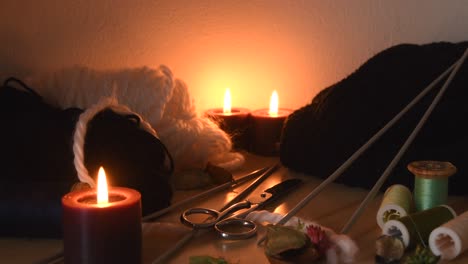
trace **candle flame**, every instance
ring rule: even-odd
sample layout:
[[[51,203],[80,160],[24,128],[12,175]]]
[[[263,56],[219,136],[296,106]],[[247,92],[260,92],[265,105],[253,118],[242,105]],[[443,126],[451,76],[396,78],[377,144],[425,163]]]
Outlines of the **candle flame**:
[[[103,168],[104,167],[100,167],[98,174],[97,185],[97,203],[99,204],[103,204],[108,203],[109,197],[108,192],[108,188],[106,176],[105,172]]]
[[[276,116],[278,115],[279,101],[278,95],[276,91],[277,90],[274,90],[271,97],[270,102],[269,115],[272,116]]]
[[[224,100],[223,113],[227,114],[231,113],[231,97],[230,90],[231,89],[227,88],[225,93]]]

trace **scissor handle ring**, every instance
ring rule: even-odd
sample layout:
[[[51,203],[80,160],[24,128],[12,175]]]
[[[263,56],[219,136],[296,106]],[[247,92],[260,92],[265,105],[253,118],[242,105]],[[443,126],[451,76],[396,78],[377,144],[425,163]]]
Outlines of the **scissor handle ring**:
[[[246,239],[251,237],[256,234],[257,230],[257,226],[253,221],[246,220],[239,218],[230,218],[217,222],[214,226],[215,230],[219,233],[221,237],[226,239],[235,240]],[[239,232],[233,232],[226,230],[226,226],[235,227],[247,228],[247,231]]]
[[[212,209],[206,208],[191,208],[191,209],[184,211],[181,215],[180,219],[182,223],[193,228],[205,228],[212,227],[218,220],[220,213],[217,211]],[[203,215],[212,216],[205,221],[200,223],[198,223],[191,221],[188,217],[189,215],[193,215],[194,214],[198,214]]]

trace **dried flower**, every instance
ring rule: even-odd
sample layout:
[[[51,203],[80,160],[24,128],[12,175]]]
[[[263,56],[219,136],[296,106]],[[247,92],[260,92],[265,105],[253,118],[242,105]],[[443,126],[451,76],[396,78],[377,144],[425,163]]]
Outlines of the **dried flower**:
[[[319,226],[314,225],[310,225],[306,227],[307,233],[311,241],[316,247],[321,254],[325,254],[327,250],[331,247],[331,243],[323,229]]]

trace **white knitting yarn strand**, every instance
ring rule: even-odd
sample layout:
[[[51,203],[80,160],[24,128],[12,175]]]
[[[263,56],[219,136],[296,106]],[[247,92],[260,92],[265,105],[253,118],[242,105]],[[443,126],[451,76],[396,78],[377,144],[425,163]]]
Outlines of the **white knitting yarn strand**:
[[[344,263],[353,263],[359,249],[356,243],[347,235],[336,234],[332,229],[322,226],[314,222],[302,219],[295,216],[289,219],[284,225],[294,227],[303,226],[302,232],[305,232],[308,225],[319,226],[323,230],[330,241],[335,246],[328,249],[326,253],[327,264]],[[283,218],[283,215],[276,213],[272,213],[265,210],[255,211],[248,214],[245,218],[247,220],[253,221],[259,224],[265,223],[276,224]]]
[[[411,209],[412,195],[411,191],[405,186],[398,184],[396,184],[389,187],[384,194],[381,204],[377,212],[376,217],[377,222],[381,230],[388,219],[390,215],[398,218],[405,216],[409,213]]]
[[[447,260],[451,260],[455,258],[468,249],[468,210],[462,214],[437,228],[432,231],[429,237],[429,245],[432,252],[436,255],[441,257],[441,259]]]
[[[100,101],[83,112],[79,117],[73,137],[73,143],[74,163],[77,174],[80,181],[87,183],[92,187],[95,187],[95,182],[93,178],[89,176],[89,173],[84,163],[84,147],[88,123],[93,119],[96,114],[108,108],[120,114],[132,114],[137,116],[140,120],[140,125],[143,129],[157,138],[158,137],[156,132],[144,118],[133,112],[126,106],[119,104],[115,97],[103,97]]]
[[[78,121],[76,125],[73,140],[74,165],[77,172],[78,177],[81,182],[88,183],[92,187],[96,186],[94,179],[89,176],[89,173],[84,163],[84,150],[85,138],[87,130],[88,123],[97,113],[110,106],[116,104],[115,98],[108,97],[101,99],[98,103],[84,111],[79,117]]]

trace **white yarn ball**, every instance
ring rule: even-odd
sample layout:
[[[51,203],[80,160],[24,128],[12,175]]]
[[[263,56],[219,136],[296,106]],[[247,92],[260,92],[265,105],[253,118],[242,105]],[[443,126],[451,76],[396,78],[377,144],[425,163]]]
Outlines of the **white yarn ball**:
[[[154,128],[174,159],[176,169],[181,170],[192,168],[204,168],[208,162],[233,170],[238,168],[245,162],[241,154],[231,152],[232,146],[229,136],[208,118],[197,116],[196,108],[190,96],[187,85],[180,80],[174,78],[169,68],[165,66],[161,66],[156,69],[146,67],[99,71],[84,67],[76,67],[64,69],[48,74],[39,74],[30,78],[32,85],[44,98],[46,102],[63,108],[76,107],[84,109],[90,108],[106,97],[113,97],[121,104],[126,106],[132,111],[138,114]]]

